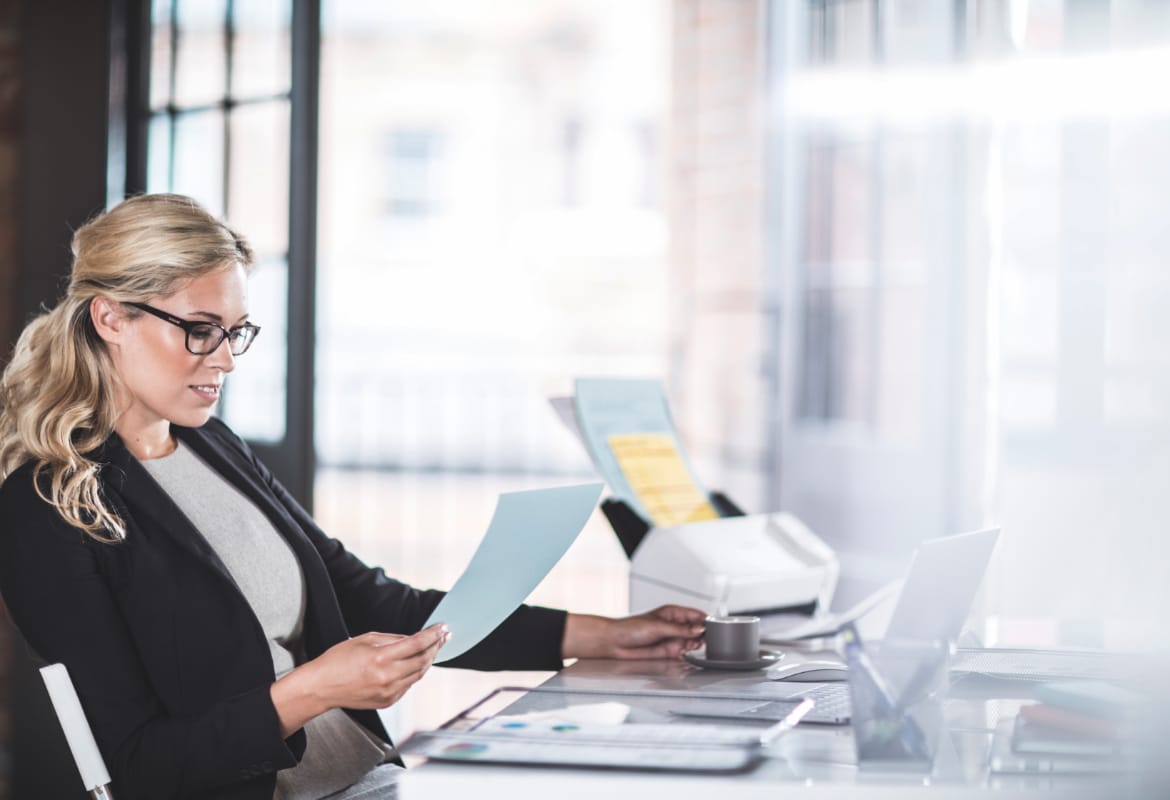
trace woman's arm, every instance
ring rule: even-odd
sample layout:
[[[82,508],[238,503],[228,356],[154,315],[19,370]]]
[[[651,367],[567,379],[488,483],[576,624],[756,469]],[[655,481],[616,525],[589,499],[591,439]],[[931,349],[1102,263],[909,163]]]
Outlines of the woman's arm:
[[[560,669],[564,658],[600,657],[609,658],[676,658],[699,644],[705,612],[678,606],[666,606],[645,614],[619,619],[574,614],[533,606],[521,606],[480,644],[444,665],[482,669]],[[412,634],[429,616],[445,594],[441,591],[416,589],[386,576],[382,569],[369,567],[346,550],[340,542],[326,535],[249,448],[224,425],[214,419],[206,426],[217,430],[250,461],[266,485],[312,542],[327,568],[347,624],[353,632],[384,631]]]
[[[662,659],[681,657],[683,653],[699,646],[706,614],[700,610],[678,606],[668,605],[643,614],[617,619],[591,615],[568,614],[561,648],[565,658]]]
[[[392,705],[427,671],[441,647],[451,637],[447,627],[440,623],[411,636],[377,633],[369,633],[335,645],[320,656],[291,671],[272,684],[271,697],[280,721],[281,735],[286,737],[305,725],[309,720],[333,708],[376,709]]]
[[[418,631],[444,596],[442,591],[417,589],[387,576],[381,568],[368,566],[350,552],[337,540],[324,533],[309,514],[240,439],[221,422],[213,418],[205,427],[206,431],[237,452],[251,464],[257,475],[315,548],[326,568],[343,617],[350,632],[354,634],[377,632],[412,634]],[[488,637],[468,652],[442,665],[486,670],[558,670],[564,664],[561,649],[566,616],[564,611],[531,606],[521,606]]]

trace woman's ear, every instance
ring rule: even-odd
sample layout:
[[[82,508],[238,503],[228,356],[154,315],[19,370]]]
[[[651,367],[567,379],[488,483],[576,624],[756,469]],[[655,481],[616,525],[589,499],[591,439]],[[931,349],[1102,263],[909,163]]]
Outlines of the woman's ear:
[[[96,296],[91,301],[89,310],[93,326],[100,337],[108,343],[114,344],[118,343],[124,334],[128,320],[120,304],[108,298],[101,296]]]

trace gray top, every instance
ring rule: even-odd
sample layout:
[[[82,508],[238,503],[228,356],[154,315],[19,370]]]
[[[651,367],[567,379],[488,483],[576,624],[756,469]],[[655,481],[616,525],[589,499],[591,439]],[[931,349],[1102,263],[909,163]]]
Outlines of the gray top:
[[[306,590],[303,575],[293,551],[273,525],[250,500],[180,441],[174,454],[140,462],[210,544],[258,618],[267,637],[277,678],[304,660],[300,642],[306,605]],[[278,772],[274,800],[316,800],[351,785],[372,768],[388,760],[394,750],[335,708],[306,723],[307,746],[299,766]]]

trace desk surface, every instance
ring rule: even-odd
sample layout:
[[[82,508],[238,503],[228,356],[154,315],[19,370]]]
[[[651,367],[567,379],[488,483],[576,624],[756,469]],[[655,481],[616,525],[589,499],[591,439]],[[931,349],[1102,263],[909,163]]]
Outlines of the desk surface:
[[[980,796],[993,789],[998,797],[1043,795],[1063,798],[1096,798],[1120,795],[1125,778],[988,775],[988,759],[993,731],[1000,718],[1013,717],[1022,700],[1031,696],[1031,686],[998,681],[992,686],[972,676],[954,684],[946,709],[949,734],[943,737],[933,775],[927,779],[904,776],[874,776],[858,771],[851,728],[847,726],[802,725],[773,744],[764,762],[750,773],[733,776],[679,775],[610,771],[459,765],[432,763],[412,765],[402,777],[400,792],[403,799],[447,797],[575,800],[579,798],[646,798],[649,793],[717,800],[777,798],[777,782],[805,796],[896,798],[917,790],[929,790],[932,797],[962,798]],[[767,698],[783,698],[811,685],[768,681],[762,673],[702,671],[681,661],[633,662],[582,660],[549,679],[544,686],[568,689],[717,691],[752,694]]]

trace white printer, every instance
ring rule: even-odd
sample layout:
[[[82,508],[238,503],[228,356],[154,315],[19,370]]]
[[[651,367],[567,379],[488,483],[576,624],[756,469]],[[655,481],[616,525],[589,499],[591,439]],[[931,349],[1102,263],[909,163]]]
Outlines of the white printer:
[[[837,582],[839,566],[835,553],[797,518],[786,512],[729,517],[668,527],[650,528],[631,554],[629,596],[631,613],[642,613],[665,603],[683,604],[722,614],[766,613],[815,603],[816,612],[827,609]]]
[[[720,492],[708,492],[700,486],[677,437],[661,381],[649,379],[578,378],[573,396],[549,398],[559,418],[581,443],[614,494],[600,505],[630,560],[630,612],[638,614],[668,602],[702,608],[715,614],[766,613],[788,609],[817,614],[826,611],[837,583],[839,567],[834,552],[793,515],[782,513],[744,515],[741,509]],[[707,498],[718,518],[684,524],[652,526],[652,513],[644,501],[648,497],[678,497],[680,492],[689,499]]]

